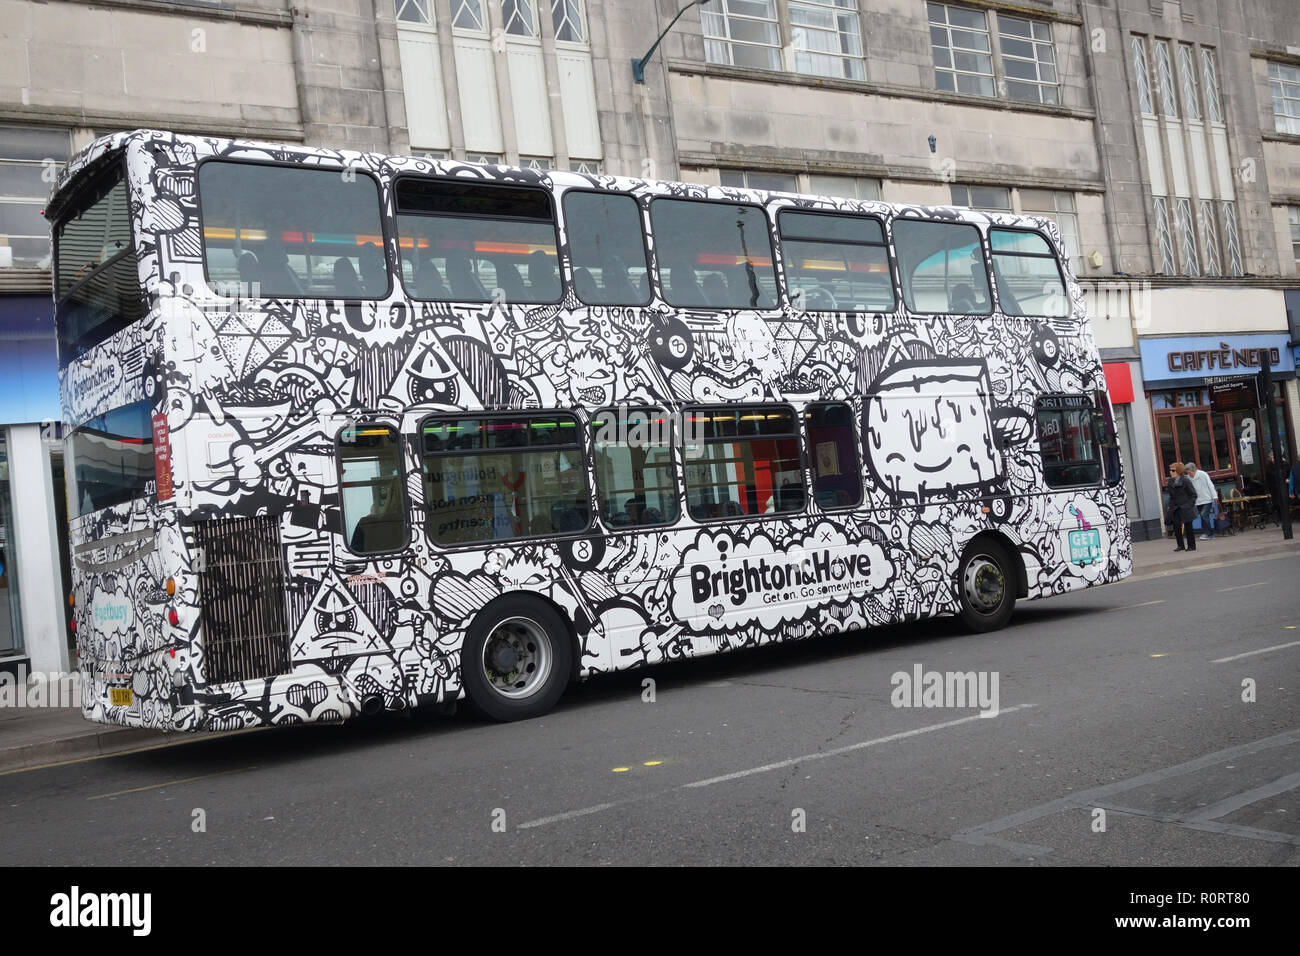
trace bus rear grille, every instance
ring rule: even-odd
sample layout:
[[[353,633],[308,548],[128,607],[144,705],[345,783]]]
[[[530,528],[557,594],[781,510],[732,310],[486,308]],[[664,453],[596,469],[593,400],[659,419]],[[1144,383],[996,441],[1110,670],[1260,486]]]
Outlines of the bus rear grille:
[[[205,658],[204,673],[207,683],[225,683],[287,674],[290,669],[284,595],[284,577],[276,516],[206,521],[196,523],[197,540],[204,556],[204,568],[200,576]]]

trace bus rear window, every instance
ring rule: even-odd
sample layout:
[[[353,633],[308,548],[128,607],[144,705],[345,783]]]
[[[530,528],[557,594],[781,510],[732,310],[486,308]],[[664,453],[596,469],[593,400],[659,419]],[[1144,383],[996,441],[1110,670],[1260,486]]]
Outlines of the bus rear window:
[[[151,404],[146,400],[109,411],[86,422],[70,434],[65,450],[70,460],[66,470],[69,504],[77,515],[84,515],[102,508],[154,494],[156,485],[151,422]]]
[[[1086,396],[1044,396],[1036,402],[1036,414],[1045,483],[1050,487],[1066,487],[1099,483],[1103,477],[1098,438],[1093,429],[1093,404]]]
[[[370,175],[359,172],[207,161],[198,170],[204,255],[209,280],[217,291],[231,295],[365,299],[385,298],[389,289],[378,184]]]
[[[147,310],[139,284],[137,256],[132,240],[127,188],[120,165],[86,189],[85,195],[72,205],[69,215],[55,225],[55,286],[57,302],[56,321],[61,365],[66,366],[72,359],[145,315]]]

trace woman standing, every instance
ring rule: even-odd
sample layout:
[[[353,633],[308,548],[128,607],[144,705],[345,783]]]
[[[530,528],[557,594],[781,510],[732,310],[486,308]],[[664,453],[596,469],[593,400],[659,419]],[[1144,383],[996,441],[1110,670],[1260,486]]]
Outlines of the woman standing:
[[[1195,487],[1185,473],[1185,467],[1182,463],[1176,462],[1170,465],[1167,487],[1169,494],[1169,522],[1173,525],[1178,545],[1174,551],[1196,551],[1196,538],[1191,524],[1197,516]]]

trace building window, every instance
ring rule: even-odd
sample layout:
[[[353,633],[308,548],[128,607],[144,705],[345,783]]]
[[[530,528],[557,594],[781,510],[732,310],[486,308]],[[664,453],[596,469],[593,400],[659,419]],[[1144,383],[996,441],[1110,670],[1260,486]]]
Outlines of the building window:
[[[1012,211],[1010,189],[1003,187],[985,186],[951,185],[951,205],[989,211]]]
[[[1056,70],[1050,24],[1043,21],[1034,21],[999,13],[997,17],[1001,60],[1006,83],[1006,94],[1010,99],[1056,105],[1059,101]]]
[[[70,140],[67,131],[0,127],[0,268],[50,268],[50,226],[42,215],[56,175],[69,156]]]
[[[1294,206],[1288,206],[1288,215],[1290,230],[1292,253],[1297,272],[1300,272],[1300,207]]]
[[[1198,223],[1205,249],[1205,274],[1211,276],[1222,276],[1222,267],[1213,204],[1210,200],[1200,200],[1198,210]]]
[[[1198,121],[1202,119],[1197,81],[1192,47],[1188,44],[1179,44],[1178,49],[1180,75],[1184,109],[1188,120]]]
[[[819,195],[864,200],[879,200],[881,196],[881,185],[878,179],[832,175],[812,174],[809,177],[809,193]]]
[[[582,6],[582,0],[551,0],[551,10],[555,39],[561,42],[586,43],[585,21]]]
[[[1169,118],[1177,118],[1178,114],[1173,75],[1168,46],[1168,42],[1163,40],[1154,40],[1155,57],[1160,90],[1161,110],[1162,115]]]
[[[395,0],[395,10],[396,18],[399,23],[404,23],[433,26],[429,4],[432,0]]]
[[[1154,114],[1154,109],[1151,92],[1149,68],[1145,48],[1145,38],[1135,35],[1131,39],[1134,62],[1134,71],[1137,82],[1140,111],[1144,114]]]
[[[1067,191],[1060,191],[1032,189],[1020,189],[1020,210],[1027,215],[1041,216],[1053,220],[1059,228],[1072,268],[1076,275],[1083,275],[1084,266],[1074,194]]]
[[[530,169],[540,172],[552,169],[554,166],[554,161],[553,157],[545,156],[529,156],[521,155],[519,161],[521,167]]]
[[[452,0],[452,24],[455,28],[483,33],[487,32],[485,13],[482,4],[482,0]]]
[[[537,24],[534,0],[502,0],[502,13],[505,24],[505,32],[512,35],[535,39],[537,35]]]
[[[503,159],[502,154],[476,152],[467,152],[466,157],[466,161],[473,163],[488,165],[499,165],[503,163]]]
[[[936,73],[936,87],[941,90],[987,96],[994,96],[994,87],[990,37],[984,12],[929,2],[928,6],[932,49]]]
[[[857,0],[789,0],[788,7],[791,29],[793,68],[795,72],[817,76],[865,79]]]
[[[1191,212],[1190,199],[1184,198],[1176,198],[1176,223],[1182,257],[1183,269],[1183,274],[1190,276],[1196,276],[1200,274],[1199,258],[1197,251],[1196,239]]]
[[[701,17],[705,42],[706,60],[711,63],[774,70],[781,69],[780,39],[775,0],[716,0],[707,7],[701,7]]]
[[[786,192],[798,192],[795,175],[783,173],[733,170],[721,170],[720,175],[720,182],[722,186]]]
[[[1154,200],[1155,218],[1161,264],[1161,275],[1173,275],[1175,271],[1172,242],[1169,224],[1167,201],[1164,196],[1155,196]]]
[[[1300,135],[1300,67],[1269,62],[1269,75],[1276,132]]]
[[[1209,120],[1213,123],[1222,123],[1223,119],[1217,73],[1217,67],[1214,50],[1203,46],[1201,50],[1202,66],[1202,75]]]
[[[600,160],[571,159],[569,168],[571,172],[589,175],[599,175],[602,171]]]
[[[11,465],[6,440],[6,427],[0,427],[0,655],[22,650],[23,645],[19,601],[17,565],[17,544],[14,530],[10,472]]]
[[[1235,218],[1235,204],[1229,200],[1221,202],[1223,221],[1223,230],[1227,253],[1229,274],[1233,276],[1242,276],[1244,272],[1239,240]]]

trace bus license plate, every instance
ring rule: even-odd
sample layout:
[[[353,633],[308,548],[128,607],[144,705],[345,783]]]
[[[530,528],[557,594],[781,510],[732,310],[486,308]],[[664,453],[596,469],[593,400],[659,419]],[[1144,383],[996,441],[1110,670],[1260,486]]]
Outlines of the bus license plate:
[[[113,706],[130,706],[133,701],[133,690],[130,688],[110,688],[110,704]]]

